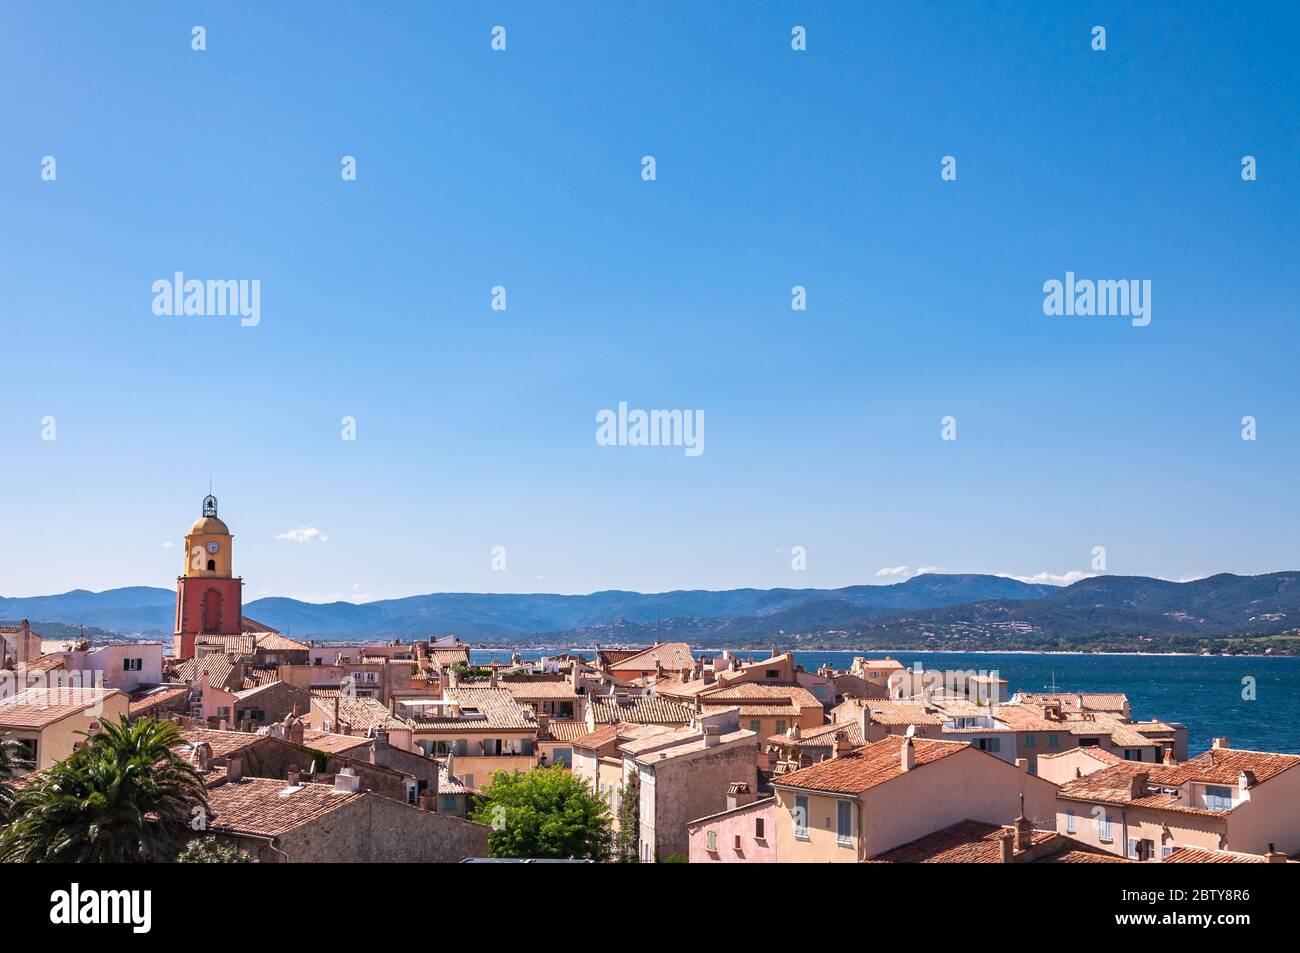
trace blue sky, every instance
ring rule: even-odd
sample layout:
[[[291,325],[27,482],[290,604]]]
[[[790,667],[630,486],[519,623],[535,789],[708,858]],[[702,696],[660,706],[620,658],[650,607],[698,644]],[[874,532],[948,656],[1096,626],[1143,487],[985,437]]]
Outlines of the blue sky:
[[[531,4],[6,4],[0,34],[0,313],[6,382],[0,402],[0,595],[173,583],[181,539],[212,479],[247,594],[364,600],[425,592],[829,586],[898,580],[921,567],[1053,577],[1090,570],[1092,547],[1105,546],[1108,572],[1173,578],[1296,569],[1300,513],[1296,500],[1300,86],[1293,65],[1296,5],[952,3],[535,3]],[[1043,315],[1043,282],[1066,275],[1152,281],[1152,321]],[[151,283],[174,274],[261,281],[261,321],[153,314]],[[706,449],[597,446],[595,413],[618,406],[703,410]],[[807,27],[808,51],[790,50],[792,26]],[[807,311],[790,310],[791,286],[807,287]],[[357,157],[357,181],[340,179],[341,156]],[[957,157],[957,181],[940,180],[942,156]],[[496,284],[507,287],[507,312],[488,307]],[[1257,157],[1258,181],[1241,181],[1245,154]],[[1089,48],[1095,24],[1107,27],[1106,52]],[[194,24],[207,28],[207,51],[190,49]],[[488,47],[496,24],[507,27],[506,52]],[[1258,419],[1258,440],[1240,439],[1244,415]],[[342,416],[357,418],[357,440],[340,439]],[[939,439],[945,415],[957,418],[957,441]],[[643,155],[656,157],[657,180],[641,180]],[[491,569],[492,546],[506,547],[506,571]],[[327,540],[277,539],[307,526]],[[57,180],[41,180],[44,155],[56,157]],[[793,546],[807,549],[806,571],[791,569]]]

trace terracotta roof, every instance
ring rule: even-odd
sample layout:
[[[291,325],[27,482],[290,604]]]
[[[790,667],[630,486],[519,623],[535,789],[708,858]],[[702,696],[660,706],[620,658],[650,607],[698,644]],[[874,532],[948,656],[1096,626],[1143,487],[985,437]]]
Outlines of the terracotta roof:
[[[775,804],[775,797],[769,796],[748,803],[687,822],[687,828],[691,829],[698,825],[704,824],[725,817],[736,815],[755,810],[763,810]]]
[[[252,778],[218,784],[208,790],[207,797],[213,816],[209,829],[216,831],[267,837],[279,836],[365,796],[362,792],[350,793],[337,791],[332,784],[308,783],[290,787],[282,780]]]
[[[578,696],[569,681],[541,680],[498,680],[498,686],[506,690],[517,699],[564,700],[576,700]]]
[[[802,713],[802,709],[794,705],[778,703],[764,704],[744,704],[730,703],[716,704],[706,703],[702,705],[702,711],[709,713],[736,708],[742,718],[780,717],[798,718]]]
[[[1081,702],[1083,710],[1089,711],[1122,712],[1129,699],[1122,693],[1080,693],[1066,692],[1064,693],[1032,693],[1021,696],[1025,701],[1037,704],[1047,704],[1058,702],[1066,709]]]
[[[531,709],[519,704],[509,691],[501,688],[481,687],[449,688],[443,692],[443,700],[457,704],[461,709],[461,717],[451,717],[450,706],[431,706],[429,711],[411,718],[412,725],[420,731],[440,730],[459,731],[472,730],[537,729],[537,721]]]
[[[637,652],[609,665],[611,671],[622,671],[631,670],[646,671],[655,669],[658,662],[666,669],[679,671],[694,665],[694,660],[689,645],[683,642],[666,642]]]
[[[210,746],[213,758],[225,758],[237,754],[265,737],[254,733],[192,728],[180,731],[182,741],[178,748],[187,755],[198,745],[205,743]]]
[[[787,683],[756,682],[752,683],[739,683],[700,692],[698,697],[705,704],[714,704],[726,702],[735,703],[746,702],[752,704],[784,700],[796,706],[806,708],[822,708],[822,703],[809,691],[800,685]]]
[[[841,730],[847,733],[849,742],[855,747],[860,747],[865,744],[860,723],[856,721],[842,721],[810,729],[801,729],[799,739],[789,738],[788,732],[769,736],[768,742],[789,747],[827,747],[835,745],[835,734]]]
[[[538,734],[543,741],[548,737],[553,740],[565,742],[572,742],[582,738],[588,734],[585,722],[571,719],[549,719],[545,729],[545,735]]]
[[[227,690],[232,680],[237,659],[233,656],[220,653],[210,653],[200,658],[187,659],[176,664],[173,670],[173,676],[181,681],[188,682],[192,679],[202,680],[205,676],[210,686],[217,689]]]
[[[846,755],[780,776],[772,782],[774,786],[811,789],[831,793],[858,794],[877,785],[894,779],[903,773],[901,766],[901,749],[905,739],[899,736],[892,736],[857,749]],[[960,752],[978,750],[965,743],[914,738],[914,770]]]
[[[302,745],[315,750],[331,754],[342,754],[364,746],[368,746],[375,740],[371,737],[356,735],[347,735],[310,728],[304,728]]]
[[[942,718],[926,710],[926,706],[922,704],[883,700],[863,699],[857,703],[869,712],[871,722],[887,727],[914,725],[942,726]]]
[[[436,649],[426,652],[425,657],[430,661],[434,668],[439,669],[444,666],[453,667],[458,664],[469,665],[469,654],[466,648],[450,648],[448,649]]]
[[[157,686],[150,686],[129,693],[130,701],[128,712],[130,717],[134,719],[152,710],[189,694],[190,690],[189,685],[174,685],[165,684]]]
[[[195,643],[196,647],[201,646],[220,647],[224,652],[238,656],[253,655],[256,645],[254,635],[246,633],[239,635],[227,635],[201,634],[196,637]]]
[[[1230,784],[1235,786],[1241,773],[1247,770],[1253,772],[1258,782],[1263,782],[1282,772],[1300,764],[1300,756],[1234,749],[1221,748],[1209,750],[1193,758],[1167,769],[1169,781],[1161,783],[1179,783],[1188,782]]]
[[[256,633],[255,639],[256,649],[264,651],[272,652],[285,651],[308,651],[311,647],[305,643],[295,640],[273,631]]]
[[[21,667],[28,674],[42,674],[57,670],[64,667],[66,661],[63,655],[56,654],[49,654],[40,656],[23,663]]]
[[[646,724],[616,723],[602,726],[591,732],[574,739],[572,747],[587,750],[595,750],[621,740],[627,741],[670,732],[672,728],[666,725]]]
[[[1267,858],[1258,855],[1244,854],[1227,851],[1214,851],[1188,847],[1179,847],[1161,860],[1166,863],[1267,863]]]
[[[1128,764],[1134,763],[1097,746],[1085,746],[1073,748],[1058,752],[1038,754],[1038,761],[1054,759],[1083,753],[1093,758],[1103,765]]]
[[[875,856],[869,861],[879,863],[1000,863],[1000,835],[1009,831],[1008,827],[972,820],[965,820]],[[1053,831],[1033,830],[1031,834],[1031,844],[1037,846],[1061,836]]]
[[[52,688],[32,687],[0,700],[0,728],[28,729],[45,727],[70,716],[84,713],[95,714],[86,710],[100,706],[110,697],[124,695],[121,691],[112,688],[94,687],[58,687]]]
[[[1161,793],[1159,788],[1176,786],[1178,782],[1173,772],[1178,768],[1141,762],[1124,761],[1068,782],[1060,787],[1057,797],[1068,800],[1078,800],[1159,809],[1210,816],[1224,816],[1227,812],[1195,807],[1180,801],[1179,796]],[[1148,775],[1147,794],[1132,798],[1132,781],[1140,772]]]
[[[703,733],[693,727],[685,727],[631,741],[620,746],[620,751],[633,756],[637,760],[650,764],[707,750]],[[744,729],[724,733],[718,736],[718,745],[724,745],[739,741],[751,741],[758,736],[753,732]]]
[[[655,696],[621,696],[595,695],[590,697],[589,704],[596,724],[615,724],[619,722],[665,724],[684,724],[691,721],[693,712],[681,703]]]
[[[240,688],[246,690],[273,684],[280,681],[278,670],[273,669],[250,668],[245,671]]]
[[[390,710],[376,699],[349,695],[336,689],[311,689],[312,704],[328,718],[333,719],[335,707],[334,700],[338,699],[339,721],[357,731],[364,731],[381,728],[411,729],[410,723],[392,714]]]

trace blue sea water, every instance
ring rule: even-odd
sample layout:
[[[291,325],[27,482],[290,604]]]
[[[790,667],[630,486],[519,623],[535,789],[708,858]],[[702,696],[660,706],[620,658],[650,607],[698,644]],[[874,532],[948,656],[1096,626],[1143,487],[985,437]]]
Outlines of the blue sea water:
[[[1213,737],[1228,737],[1233,747],[1300,754],[1300,657],[1265,657],[994,653],[830,652],[796,652],[796,660],[811,672],[824,664],[845,670],[854,656],[893,657],[909,667],[918,662],[926,669],[995,672],[1009,682],[1009,691],[1041,692],[1054,684],[1059,691],[1122,692],[1129,697],[1134,718],[1180,722],[1188,726],[1189,750],[1193,755],[1209,747]],[[476,663],[509,658],[511,648],[472,650],[471,657]],[[551,654],[556,650],[520,649],[525,659]],[[1253,683],[1253,699],[1246,690]],[[737,652],[743,660],[751,653]]]

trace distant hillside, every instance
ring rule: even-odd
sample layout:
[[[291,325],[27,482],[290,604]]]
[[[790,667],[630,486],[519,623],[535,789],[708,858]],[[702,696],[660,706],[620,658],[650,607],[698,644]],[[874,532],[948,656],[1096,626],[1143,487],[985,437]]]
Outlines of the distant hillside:
[[[654,594],[610,590],[582,596],[444,593],[365,603],[312,604],[284,598],[259,599],[244,607],[248,615],[293,635],[320,639],[418,637],[449,632],[474,641],[528,641],[536,643],[646,642],[658,635],[704,645],[762,645],[770,641],[827,647],[1073,650],[1225,651],[1230,639],[1255,639],[1259,644],[1235,650],[1300,652],[1300,572],[1283,572],[1251,577],[1223,574],[1182,584],[1142,577],[1102,576],[1061,588],[1028,584],[996,576],[929,574],[891,585],[819,589],[688,590]],[[58,596],[0,600],[0,617],[84,624],[128,634],[167,634],[173,624],[174,594],[166,589],[133,588],[96,593],[79,590]]]
[[[1057,590],[1053,587],[1027,584],[996,576],[930,574],[892,585],[848,587],[834,590],[788,589],[688,590],[651,594],[612,590],[585,595],[440,593],[358,604],[339,602],[318,605],[280,597],[256,600],[243,607],[247,615],[283,631],[304,637],[331,638],[391,636],[420,636],[448,631],[473,639],[506,638],[608,624],[619,620],[646,623],[672,618],[730,619],[778,615],[805,604],[828,602],[847,606],[860,615],[876,610],[932,608],[991,598],[1037,599]],[[78,590],[55,596],[0,599],[0,615],[91,625],[127,633],[170,633],[174,624],[175,592],[154,588],[135,587],[96,593]]]

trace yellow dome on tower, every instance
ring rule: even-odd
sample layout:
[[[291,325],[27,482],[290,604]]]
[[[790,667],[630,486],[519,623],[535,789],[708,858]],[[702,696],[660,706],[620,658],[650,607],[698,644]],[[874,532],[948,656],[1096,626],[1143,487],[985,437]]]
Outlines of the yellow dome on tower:
[[[188,535],[230,535],[227,525],[219,518],[215,516],[202,516],[192,524]]]

